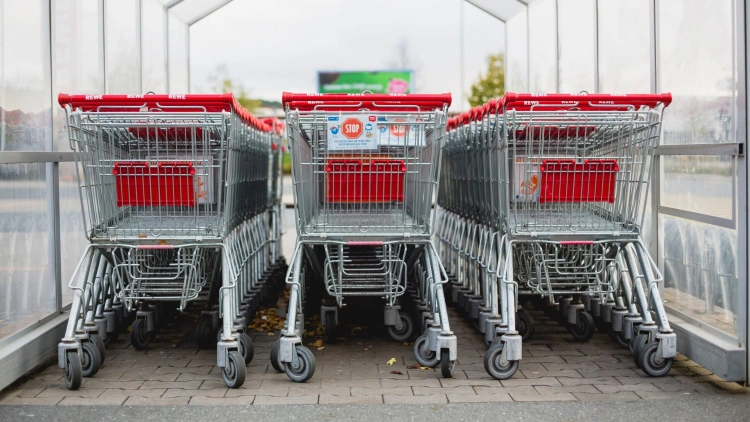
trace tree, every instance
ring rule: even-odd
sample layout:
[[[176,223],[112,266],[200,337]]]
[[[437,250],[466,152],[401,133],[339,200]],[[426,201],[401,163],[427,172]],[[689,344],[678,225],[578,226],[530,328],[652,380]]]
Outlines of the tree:
[[[243,84],[234,82],[229,75],[228,69],[225,64],[219,64],[214,73],[208,79],[208,81],[211,85],[211,91],[217,93],[233,93],[238,102],[247,110],[252,112],[257,108],[261,106],[262,100],[249,97],[249,95]]]
[[[415,72],[422,66],[417,56],[412,53],[408,40],[406,38],[402,38],[395,46],[395,53],[393,58],[385,63],[390,69],[411,70]]]
[[[490,55],[487,59],[488,68],[485,75],[480,74],[478,80],[471,86],[471,93],[468,100],[472,107],[483,105],[491,99],[501,97],[505,92],[504,86],[505,78],[505,60],[503,52],[495,55]]]

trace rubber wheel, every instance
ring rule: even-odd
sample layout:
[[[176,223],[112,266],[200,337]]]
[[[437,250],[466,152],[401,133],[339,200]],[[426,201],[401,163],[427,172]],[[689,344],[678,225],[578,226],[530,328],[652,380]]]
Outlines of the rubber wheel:
[[[206,317],[201,317],[197,324],[196,329],[196,333],[197,341],[199,348],[204,349],[208,349],[212,348],[216,346],[216,334],[214,331],[212,318],[209,316],[204,316]]]
[[[284,372],[284,368],[282,363],[280,362],[279,357],[280,341],[278,338],[272,345],[270,352],[270,356],[271,364],[273,368],[276,372],[280,373]]]
[[[151,337],[146,329],[146,322],[144,318],[139,318],[134,320],[131,326],[130,333],[130,339],[131,343],[136,349],[141,350],[146,349],[151,341]]]
[[[649,338],[648,334],[638,334],[633,340],[630,344],[631,345],[630,350],[632,354],[635,365],[640,368],[640,359],[641,353],[645,346],[648,342]]]
[[[222,368],[222,377],[227,387],[232,388],[239,388],[244,384],[246,376],[246,365],[244,364],[244,360],[241,354],[237,351],[232,350],[228,354],[228,359],[224,368]]]
[[[254,354],[254,346],[252,340],[248,334],[244,333],[239,333],[238,339],[239,345],[239,349],[240,353],[243,357],[245,364],[247,365],[253,360]]]
[[[453,378],[453,375],[455,367],[455,361],[450,361],[450,354],[448,349],[442,349],[440,356],[440,365],[441,373],[444,378]]]
[[[100,335],[96,334],[90,334],[89,336],[90,342],[91,342],[96,346],[99,351],[101,358],[101,363],[104,363],[105,359],[105,343]]]
[[[325,313],[325,319],[324,323],[325,331],[325,342],[328,344],[335,344],[336,340],[336,312],[330,311]]]
[[[488,349],[484,358],[484,364],[486,372],[491,376],[498,380],[505,380],[511,378],[516,372],[519,365],[519,361],[508,361],[504,364],[502,363],[501,358],[504,345],[502,342],[497,342]]]
[[[657,355],[658,342],[647,343],[641,350],[640,359],[640,367],[649,377],[662,377],[669,373],[672,367],[674,359],[672,358],[663,358],[659,359]]]
[[[576,341],[584,342],[589,340],[594,334],[595,326],[593,318],[589,313],[584,311],[579,311],[578,316],[576,324],[570,326],[570,331]]]
[[[99,350],[92,342],[84,342],[82,345],[82,353],[80,363],[83,377],[93,377],[97,373],[101,366],[102,360]]]
[[[295,366],[293,362],[284,362],[284,368],[287,375],[293,382],[305,382],[313,376],[315,371],[315,360],[314,356],[310,350],[304,346],[298,344],[295,348],[297,356],[297,365]]]
[[[119,330],[118,330],[111,332],[107,332],[107,337],[104,341],[104,343],[105,347],[109,347],[112,343],[118,340],[119,336]]]
[[[523,342],[529,341],[533,337],[535,330],[534,322],[530,314],[522,310],[517,312],[516,317],[516,329],[521,336]]]
[[[415,357],[418,363],[422,366],[433,368],[437,366],[440,363],[436,352],[428,349],[428,339],[426,335],[422,335],[415,340],[413,348]]]
[[[66,358],[67,362],[64,374],[65,385],[68,390],[77,390],[80,386],[82,382],[82,372],[81,361],[78,352],[66,352]]]
[[[413,321],[411,317],[408,313],[404,312],[399,312],[399,316],[401,320],[402,326],[401,330],[396,329],[396,326],[388,326],[387,330],[390,337],[395,341],[399,342],[403,342],[407,340],[411,337],[413,333],[414,325]]]

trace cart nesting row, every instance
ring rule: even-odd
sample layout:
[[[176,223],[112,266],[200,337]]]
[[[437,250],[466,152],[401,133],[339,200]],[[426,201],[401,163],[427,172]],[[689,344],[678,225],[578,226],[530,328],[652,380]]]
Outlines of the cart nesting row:
[[[292,163],[297,241],[287,277],[291,290],[285,329],[272,349],[272,364],[278,371],[285,371],[292,380],[302,382],[312,377],[316,363],[311,352],[301,344],[305,305],[322,296],[320,313],[328,341],[333,343],[340,310],[347,298],[355,297],[384,300],[384,322],[393,340],[404,341],[411,337],[417,324],[411,314],[401,309],[400,299],[410,291],[423,333],[415,345],[415,353],[432,368],[440,365],[444,376],[451,376],[456,355],[456,338],[450,330],[442,286],[448,280],[431,241],[434,228],[432,202],[438,179],[442,145],[444,141],[447,108],[451,101],[450,94],[430,95],[377,95],[299,94],[285,93],[283,97]]]
[[[280,248],[281,225],[279,176],[282,127],[275,121],[261,121],[242,108],[232,95],[59,95],[59,104],[66,109],[70,147],[74,151],[84,225],[89,244],[72,277],[69,287],[75,291],[65,336],[58,346],[58,365],[65,370],[66,387],[77,390],[83,377],[94,376],[104,360],[105,347],[130,325],[130,341],[137,350],[147,348],[158,328],[178,311],[201,310],[196,332],[200,347],[217,347],[217,363],[227,386],[236,388],[244,384],[246,365],[253,358],[253,344],[245,329],[261,303],[275,303],[286,267]]]
[[[437,219],[437,242],[451,282],[447,285],[449,298],[462,315],[474,321],[489,348],[485,356],[485,370],[496,379],[507,379],[515,373],[522,355],[522,342],[530,339],[534,331],[532,317],[520,307],[520,299],[527,298],[565,325],[577,341],[589,340],[597,326],[631,349],[636,364],[652,377],[668,374],[676,351],[676,337],[669,325],[657,285],[662,278],[641,239],[640,230],[644,216],[654,152],[659,143],[662,112],[671,101],[671,95],[621,95],[509,94],[449,120],[441,174]]]

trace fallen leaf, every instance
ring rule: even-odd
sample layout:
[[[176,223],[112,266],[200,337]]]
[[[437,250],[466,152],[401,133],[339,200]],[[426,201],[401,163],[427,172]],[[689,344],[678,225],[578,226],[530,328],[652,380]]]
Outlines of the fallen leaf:
[[[273,332],[269,332],[268,331],[267,336],[271,337],[269,336],[274,336],[274,333]]]
[[[389,372],[392,374],[402,375],[404,374],[400,371],[396,370]]]
[[[414,364],[414,365],[407,366],[407,369],[415,369],[424,370],[428,370],[431,368],[423,366],[422,366],[418,364]]]
[[[323,341],[319,339],[319,340],[316,341],[310,344],[310,346],[315,347],[319,347],[323,346]]]
[[[323,345],[322,347],[319,347],[316,349],[320,351],[325,349],[325,348]]]
[[[392,365],[396,363],[396,358],[391,358],[391,359],[387,361],[388,366],[389,365]]]

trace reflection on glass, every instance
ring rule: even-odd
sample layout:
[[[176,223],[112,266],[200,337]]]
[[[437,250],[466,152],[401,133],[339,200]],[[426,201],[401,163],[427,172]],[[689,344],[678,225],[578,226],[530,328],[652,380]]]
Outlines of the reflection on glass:
[[[674,208],[731,219],[733,206],[733,166],[731,157],[703,156],[663,156],[662,160],[663,172],[660,196],[662,205]]]
[[[61,243],[60,247],[61,257],[61,271],[63,307],[71,302],[73,293],[67,286],[78,262],[81,258],[88,243],[84,230],[78,186],[74,163],[60,163],[59,171],[60,225],[60,233]]]
[[[664,297],[667,307],[689,318],[734,337],[738,336],[737,327],[737,318],[739,290],[737,272],[737,232],[687,220],[659,215],[660,237],[663,241],[664,273]]]
[[[641,93],[650,92],[650,45],[649,6],[650,0],[607,0],[598,2],[598,26],[599,91],[605,93]]]
[[[566,0],[557,2],[558,14],[558,20],[559,54],[558,65],[559,91],[567,93],[577,93],[582,91],[595,92],[595,43],[594,0]]]
[[[140,18],[139,8],[140,2],[135,1],[105,0],[105,15],[106,69],[106,92],[114,94],[141,94],[141,71],[139,22]]]
[[[174,94],[180,94],[189,92],[189,27],[178,18],[174,16],[170,13],[168,18],[169,22],[168,26],[169,36],[169,93]]]
[[[525,7],[522,11],[506,22],[506,44],[507,48],[506,57],[506,64],[505,87],[507,92],[528,92],[528,48],[527,13]]]
[[[0,316],[0,339],[12,334],[49,315],[54,311],[56,303],[54,285],[49,276],[47,248],[49,238],[46,195],[45,164],[5,164],[0,166],[0,246]]]
[[[166,34],[166,11],[159,1],[155,0],[143,0],[141,3],[141,13],[142,19],[141,23],[142,57],[142,83],[144,92],[167,93],[167,57]]]
[[[719,0],[708,2],[701,0],[659,1],[659,64],[660,90],[673,93],[674,99],[668,110],[663,124],[664,132],[663,144],[679,144],[735,142],[734,126],[736,78],[733,65],[732,0]],[[696,28],[711,28],[706,30],[696,30]]]
[[[531,4],[528,8],[529,20],[529,43],[530,93],[549,93],[556,92],[557,78],[556,70],[557,64],[556,14],[556,0],[541,0]]]

